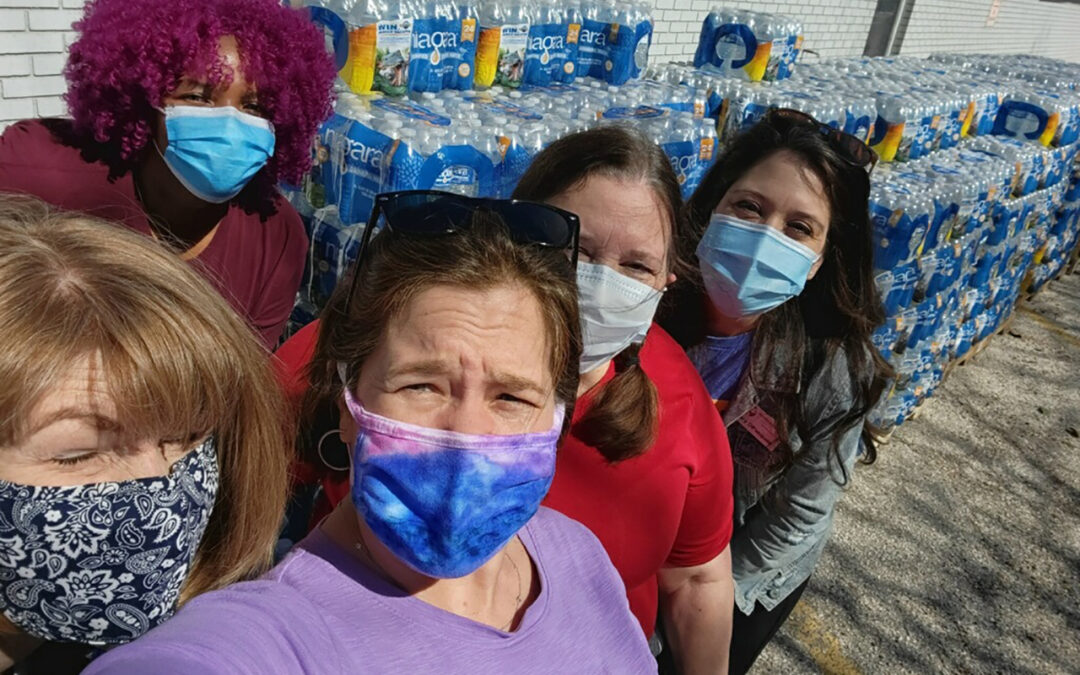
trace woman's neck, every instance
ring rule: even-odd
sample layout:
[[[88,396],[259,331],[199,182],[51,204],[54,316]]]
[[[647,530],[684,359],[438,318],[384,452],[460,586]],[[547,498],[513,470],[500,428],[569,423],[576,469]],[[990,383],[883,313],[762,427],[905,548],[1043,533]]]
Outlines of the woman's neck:
[[[147,150],[143,159],[132,174],[136,193],[155,233],[168,239],[184,252],[198,246],[205,241],[228,211],[228,204],[214,204],[203,201],[188,191],[172,173],[155,147],[151,146]]]
[[[606,374],[612,362],[609,360],[597,367],[581,375],[579,379],[579,384],[576,397],[580,398],[599,384]]]
[[[728,337],[748,332],[754,329],[760,319],[761,315],[735,318],[728,317],[721,313],[706,296],[703,301],[704,307],[706,335]]]
[[[432,578],[417,572],[403,563],[382,544],[347,500],[341,503],[321,525],[323,532],[377,574],[404,591],[426,603],[457,615],[506,631],[516,630],[526,610],[539,594],[539,584],[531,558],[518,537],[514,537],[504,548],[473,573],[456,579]]]

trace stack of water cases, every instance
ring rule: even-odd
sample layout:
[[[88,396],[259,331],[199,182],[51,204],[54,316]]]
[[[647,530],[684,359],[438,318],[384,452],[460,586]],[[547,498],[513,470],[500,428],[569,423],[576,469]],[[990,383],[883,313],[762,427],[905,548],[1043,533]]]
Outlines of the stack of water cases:
[[[691,194],[716,158],[716,121],[705,117],[705,103],[690,87],[643,80],[617,86],[590,78],[572,85],[557,83],[542,87],[526,85],[514,90],[495,84],[483,91],[425,92],[414,98],[396,98],[375,93],[364,96],[341,92],[333,117],[322,126],[316,143],[317,164],[302,189],[293,195],[310,214],[310,258],[293,324],[302,325],[315,316],[353,261],[376,194],[395,190],[436,189],[479,197],[509,197],[536,154],[557,138],[598,125],[621,124],[633,126],[657,141],[668,155],[686,197]]]
[[[949,362],[963,357],[1005,324],[1019,295],[1034,291],[1056,275],[1077,245],[1080,210],[1080,175],[1076,162],[1080,124],[1080,66],[1028,56],[936,55],[929,59],[893,58],[796,61],[802,47],[802,27],[781,16],[716,8],[704,19],[695,63],[644,67],[653,27],[647,11],[628,3],[395,4],[338,0],[309,8],[342,69],[335,115],[323,125],[316,143],[316,166],[304,185],[287,192],[308,224],[312,247],[290,331],[314,319],[353,260],[376,194],[388,190],[437,189],[484,197],[508,197],[538,151],[566,134],[603,124],[631,124],[659,142],[689,197],[730,140],[775,107],[796,108],[873,146],[881,159],[873,173],[870,216],[874,232],[876,278],[889,321],[874,335],[874,343],[899,374],[871,416],[884,429],[900,424],[939,385]],[[436,38],[428,26],[451,26]]]
[[[623,84],[640,76],[647,63],[654,28],[649,3],[608,0],[563,1],[557,0],[320,0],[307,7],[312,19],[325,29],[328,46],[337,58],[342,88],[361,95],[376,92],[394,97],[452,90],[483,90],[496,85],[513,89],[526,84],[545,86],[554,83],[573,83],[577,78],[590,76],[611,84]]]

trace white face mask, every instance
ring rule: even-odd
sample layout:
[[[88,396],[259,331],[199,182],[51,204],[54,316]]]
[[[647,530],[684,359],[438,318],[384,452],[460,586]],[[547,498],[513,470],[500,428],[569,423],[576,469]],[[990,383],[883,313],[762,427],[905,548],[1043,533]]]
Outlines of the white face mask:
[[[663,292],[625,276],[604,265],[580,262],[576,265],[583,344],[580,372],[587,373],[609,361],[632,344],[643,342],[650,327]]]

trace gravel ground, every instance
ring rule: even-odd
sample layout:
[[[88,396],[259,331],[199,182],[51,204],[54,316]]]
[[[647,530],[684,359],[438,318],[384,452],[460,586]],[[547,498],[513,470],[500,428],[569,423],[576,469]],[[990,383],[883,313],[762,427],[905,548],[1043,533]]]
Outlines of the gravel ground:
[[[989,347],[966,365],[956,368],[937,394],[881,448],[877,464],[861,468],[839,506],[834,535],[795,613],[756,664],[754,673],[1080,673],[1080,438],[1075,437],[1080,426],[1080,272],[1052,283],[1018,311],[1010,333],[995,337]]]

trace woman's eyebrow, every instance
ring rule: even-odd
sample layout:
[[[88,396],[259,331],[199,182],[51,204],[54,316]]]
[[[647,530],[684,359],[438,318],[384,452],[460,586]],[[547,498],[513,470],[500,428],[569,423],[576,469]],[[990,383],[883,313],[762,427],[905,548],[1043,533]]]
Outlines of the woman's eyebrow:
[[[503,371],[492,372],[491,378],[494,383],[500,387],[509,391],[530,391],[542,396],[548,393],[541,384],[527,377]]]
[[[819,227],[823,226],[823,221],[816,216],[808,212],[802,211],[798,211],[791,213],[792,217],[805,220],[811,224]]]
[[[92,426],[100,430],[116,431],[122,428],[117,420],[85,409],[73,407],[69,407],[56,410],[45,417],[31,429],[31,435],[58,422],[68,420],[85,420]]]

